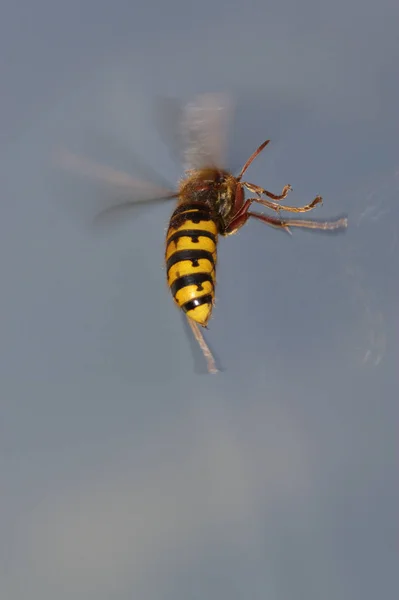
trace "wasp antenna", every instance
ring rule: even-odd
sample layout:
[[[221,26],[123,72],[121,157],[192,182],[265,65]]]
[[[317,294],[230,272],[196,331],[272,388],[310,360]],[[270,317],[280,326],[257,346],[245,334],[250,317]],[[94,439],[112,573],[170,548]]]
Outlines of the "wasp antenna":
[[[270,140],[266,140],[266,141],[262,143],[254,153],[249,157],[237,178],[238,181],[240,181],[245,172],[256,157],[262,152],[265,147],[269,144]]]

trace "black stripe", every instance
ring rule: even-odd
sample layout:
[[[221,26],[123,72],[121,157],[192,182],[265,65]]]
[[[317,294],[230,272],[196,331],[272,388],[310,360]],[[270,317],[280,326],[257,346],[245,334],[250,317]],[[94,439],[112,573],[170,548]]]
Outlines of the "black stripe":
[[[181,309],[186,313],[191,310],[192,310],[198,306],[200,306],[204,304],[212,304],[212,295],[210,294],[206,294],[204,295],[189,301],[185,303],[181,306]]]
[[[179,230],[174,233],[168,238],[167,243],[168,245],[172,242],[182,237],[191,237],[192,243],[199,243],[199,237],[205,237],[210,239],[214,242],[215,246],[217,242],[216,235],[210,232],[204,230],[188,229],[182,229],[184,230]]]
[[[202,284],[207,281],[213,285],[213,276],[209,273],[193,273],[195,274],[185,275],[175,280],[170,287],[173,297],[176,297],[177,292],[182,289],[188,286],[193,285],[197,285],[197,291],[202,291],[203,289]]]
[[[196,249],[189,249],[177,251],[168,258],[166,265],[166,269],[168,274],[170,268],[175,264],[181,261],[191,261],[193,267],[199,267],[198,259],[205,259],[209,261],[214,267],[215,265],[212,253],[206,250]]]
[[[174,211],[172,215],[172,217],[176,215],[178,215],[188,211],[194,211],[202,209],[203,210],[210,210],[209,206],[203,202],[198,202],[196,203],[185,203],[178,206]]]
[[[177,229],[186,222],[190,221],[196,224],[200,223],[202,221],[209,221],[213,220],[210,211],[196,210],[198,211],[191,211],[176,215],[171,218],[169,225],[169,229]]]

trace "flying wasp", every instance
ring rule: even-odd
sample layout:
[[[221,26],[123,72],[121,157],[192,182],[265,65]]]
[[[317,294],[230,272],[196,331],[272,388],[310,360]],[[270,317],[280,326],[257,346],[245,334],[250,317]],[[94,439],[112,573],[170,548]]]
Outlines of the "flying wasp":
[[[289,233],[291,226],[316,230],[334,230],[347,227],[347,218],[321,222],[312,220],[281,218],[280,212],[307,213],[323,202],[321,196],[317,196],[310,203],[300,207],[288,206],[282,203],[292,188],[285,184],[280,194],[275,194],[255,184],[243,180],[244,175],[251,164],[271,141],[266,139],[253,153],[236,176],[222,167],[223,157],[223,136],[227,105],[226,97],[217,95],[202,95],[195,103],[187,105],[181,121],[182,128],[180,132],[185,138],[183,159],[185,164],[185,177],[180,181],[177,191],[161,188],[147,182],[138,180],[105,166],[101,167],[84,158],[65,152],[59,157],[64,167],[69,167],[129,190],[128,199],[111,207],[100,213],[100,217],[125,207],[177,199],[177,205],[171,216],[166,235],[165,263],[167,283],[175,303],[183,311],[206,360],[209,373],[218,372],[215,361],[200,328],[207,328],[215,301],[217,252],[218,236],[234,235],[251,217],[271,226]],[[250,210],[258,204],[273,211],[278,215],[272,216]],[[246,199],[245,190],[253,194]]]

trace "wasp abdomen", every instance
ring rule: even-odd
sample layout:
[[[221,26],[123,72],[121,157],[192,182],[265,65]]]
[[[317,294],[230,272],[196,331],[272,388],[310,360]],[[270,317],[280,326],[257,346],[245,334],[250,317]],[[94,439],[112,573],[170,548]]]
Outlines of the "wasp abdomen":
[[[189,318],[205,327],[210,317],[213,306],[216,280],[215,275],[217,238],[218,230],[209,206],[201,203],[195,204],[185,204],[178,206],[172,215],[167,233],[165,258],[166,262],[167,280],[173,297],[178,306],[186,313]]]

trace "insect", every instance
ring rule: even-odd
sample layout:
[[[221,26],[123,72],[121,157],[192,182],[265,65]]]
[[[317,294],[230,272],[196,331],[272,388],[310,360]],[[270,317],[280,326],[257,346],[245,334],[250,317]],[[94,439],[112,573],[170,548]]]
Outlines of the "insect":
[[[157,188],[106,167],[100,167],[84,159],[79,159],[72,155],[64,155],[64,166],[71,166],[112,183],[126,186],[134,191],[136,198],[129,197],[126,202],[120,203],[104,211],[102,215],[121,208],[138,204],[138,194],[142,194],[139,202],[157,202],[167,199],[177,199],[177,205],[171,216],[166,236],[165,262],[167,283],[175,303],[184,313],[207,362],[208,373],[218,372],[215,361],[200,328],[207,328],[215,302],[217,251],[218,237],[235,234],[251,218],[290,233],[290,227],[324,230],[333,230],[347,227],[347,218],[321,222],[317,221],[281,218],[281,211],[292,213],[307,213],[323,202],[321,196],[317,196],[310,203],[300,207],[294,207],[281,204],[291,189],[291,185],[285,185],[280,194],[275,194],[255,184],[243,180],[244,175],[251,164],[271,141],[266,139],[253,153],[236,176],[221,166],[223,104],[220,96],[204,95],[186,109],[183,130],[187,139],[184,156],[186,166],[185,175],[176,191]],[[272,216],[250,210],[257,205],[270,209],[278,215]],[[252,195],[246,199],[245,190]]]

